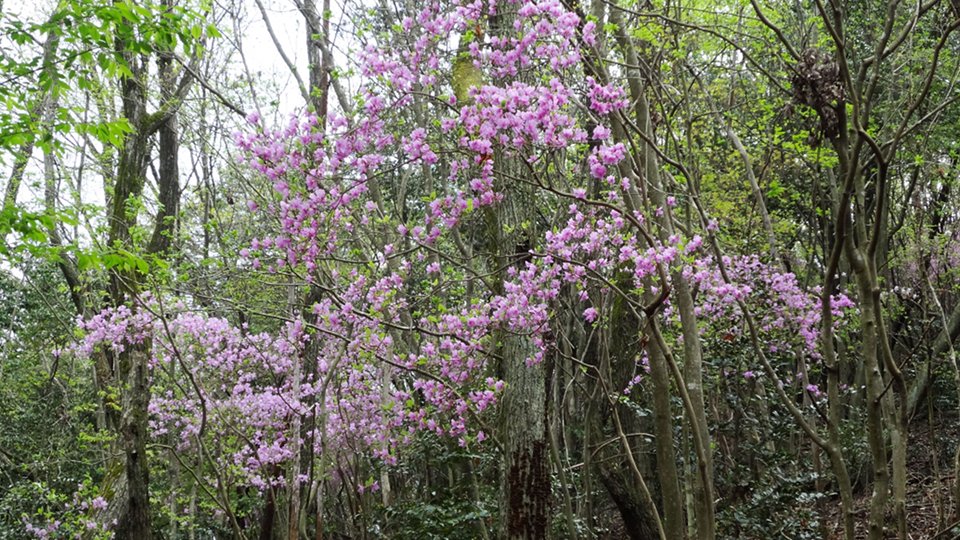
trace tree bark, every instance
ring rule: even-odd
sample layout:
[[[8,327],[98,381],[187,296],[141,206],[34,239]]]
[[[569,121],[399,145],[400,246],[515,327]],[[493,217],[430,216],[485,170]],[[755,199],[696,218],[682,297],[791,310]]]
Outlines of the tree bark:
[[[524,360],[534,352],[528,337],[510,335],[504,338],[503,357],[503,379],[508,383],[501,400],[502,438],[504,449],[504,471],[501,500],[502,526],[502,538],[513,540],[531,540],[547,538],[551,516],[550,503],[549,449],[546,428],[546,406],[545,367],[541,364],[528,366]]]
[[[150,253],[163,253],[170,247],[176,230],[176,222],[179,211],[180,193],[178,160],[179,156],[179,138],[178,113],[169,116],[158,129],[159,147],[159,207],[149,248]],[[166,102],[174,98],[176,81],[173,69],[173,57],[171,53],[161,53],[158,61],[161,93]]]

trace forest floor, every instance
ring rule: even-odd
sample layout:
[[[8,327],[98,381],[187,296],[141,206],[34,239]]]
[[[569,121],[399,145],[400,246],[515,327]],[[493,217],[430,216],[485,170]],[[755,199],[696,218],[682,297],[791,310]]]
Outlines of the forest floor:
[[[930,423],[917,418],[911,425],[909,446],[910,450],[907,457],[908,480],[906,501],[908,517],[908,536],[910,540],[960,540],[960,523],[951,503],[951,492],[955,479],[953,463],[957,445],[960,440],[960,423],[955,416],[946,417],[942,416]],[[855,493],[856,539],[866,539],[871,493],[861,488]],[[827,511],[830,528],[829,540],[843,539],[839,500],[834,500]],[[887,521],[889,527],[885,538],[896,539],[895,519],[890,511]]]

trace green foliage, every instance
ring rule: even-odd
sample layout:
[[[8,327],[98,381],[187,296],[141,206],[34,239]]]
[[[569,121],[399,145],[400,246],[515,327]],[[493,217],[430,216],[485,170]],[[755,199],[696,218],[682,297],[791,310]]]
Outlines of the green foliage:
[[[40,22],[21,20],[8,13],[0,13],[0,34],[17,46],[17,54],[0,54],[0,76],[4,81],[0,91],[0,147],[12,148],[34,142],[44,148],[57,147],[61,140],[52,134],[62,135],[73,132],[90,135],[104,144],[120,147],[132,128],[124,120],[102,115],[87,118],[86,111],[70,106],[58,99],[72,88],[98,93],[103,93],[105,81],[126,79],[137,76],[131,55],[150,54],[160,51],[173,51],[188,58],[202,56],[204,39],[220,36],[214,25],[205,21],[204,10],[180,6],[165,8],[153,2],[123,2],[60,0],[47,20]],[[57,107],[47,119],[37,112],[55,102]]]
[[[496,457],[489,446],[482,445],[479,452],[469,452],[450,441],[442,441],[430,434],[420,435],[410,449],[407,458],[393,474],[402,474],[408,467],[411,472],[427,467],[433,472],[425,478],[420,478],[413,490],[406,490],[411,496],[400,498],[387,507],[376,504],[379,494],[374,492],[369,501],[375,504],[374,519],[367,527],[373,534],[387,534],[391,538],[403,540],[432,539],[468,540],[482,537],[480,527],[485,527],[494,538],[498,520],[496,480],[498,476]]]
[[[822,518],[816,510],[817,506],[827,502],[828,495],[816,489],[815,484],[817,477],[814,473],[802,473],[785,471],[775,466],[767,469],[768,481],[763,484],[750,486],[750,495],[718,515],[718,536],[722,538],[738,538],[746,540],[762,540],[775,537],[797,540],[816,540],[824,537]]]
[[[15,257],[27,253],[37,255],[41,255],[46,252],[47,238],[47,232],[55,221],[55,216],[49,214],[28,212],[15,206],[10,206],[5,208],[0,208],[0,237],[4,238],[0,246],[0,258],[8,257]]]
[[[74,495],[82,484],[80,498],[90,495],[98,477],[101,445],[90,443],[102,435],[95,427],[96,405],[89,378],[89,365],[77,362],[59,351],[69,343],[72,325],[68,307],[61,304],[65,296],[56,292],[63,286],[58,269],[48,261],[23,266],[30,277],[22,280],[0,271],[0,303],[6,308],[0,311],[0,348],[4,352],[0,361],[0,481],[4,487],[0,492],[0,538],[24,538],[24,517],[33,523],[60,519],[65,530],[80,530],[83,514],[73,507]]]
[[[754,366],[753,351],[746,342],[708,335],[706,343],[712,372],[721,374],[705,380],[705,393],[718,397],[717,406],[722,420],[712,434],[714,443],[726,458],[715,462],[715,486],[720,499],[717,506],[718,538],[764,539],[774,537],[797,539],[823,538],[826,522],[821,511],[836,504],[832,476],[825,470],[820,477],[815,471],[808,452],[809,442],[797,436],[795,419],[785,408],[767,397],[773,392],[772,383],[760,372],[744,378],[743,373]],[[844,425],[847,444],[862,443],[864,431],[862,422],[852,419]],[[786,374],[795,369],[793,355],[787,354],[771,354],[771,361]],[[868,455],[864,449],[845,446],[845,456]],[[801,385],[794,383],[787,388],[793,395],[802,396]],[[818,489],[818,480],[827,486],[826,490]],[[807,412],[812,415],[816,412],[811,406]]]
[[[31,529],[48,532],[46,538],[55,539],[68,539],[85,538],[91,540],[108,540],[113,538],[113,533],[105,529],[92,518],[95,508],[91,505],[94,500],[106,502],[100,495],[95,483],[89,478],[85,478],[68,491],[60,491],[42,482],[16,484],[5,499],[0,500],[0,510],[8,503],[10,504],[8,511],[12,514],[18,506],[29,510],[21,513],[19,530],[0,527],[0,539],[35,538],[39,536],[36,532],[30,533]]]
[[[474,501],[466,501],[447,498],[439,498],[434,500],[432,496],[430,501],[411,501],[405,504],[393,506],[386,512],[392,532],[391,537],[403,540],[427,539],[432,540],[465,540],[478,538],[477,523],[490,521],[491,512],[483,508],[479,509]]]

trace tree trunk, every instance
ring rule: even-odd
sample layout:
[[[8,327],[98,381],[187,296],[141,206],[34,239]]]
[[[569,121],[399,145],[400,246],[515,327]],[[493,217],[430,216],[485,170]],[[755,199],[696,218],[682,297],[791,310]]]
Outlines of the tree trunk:
[[[551,516],[550,507],[550,459],[546,428],[546,404],[545,367],[542,363],[528,366],[526,360],[534,351],[528,337],[510,335],[504,338],[503,357],[503,378],[507,385],[502,397],[501,405],[502,439],[505,457],[501,500],[502,538],[512,540],[531,540],[547,538]]]
[[[678,479],[674,441],[674,428],[670,394],[669,371],[664,353],[653,337],[648,335],[648,357],[653,397],[653,412],[655,428],[657,455],[656,467],[660,486],[665,532],[669,538],[684,538],[684,521],[683,502]],[[620,509],[625,521],[627,517]],[[654,320],[648,324],[657,324]]]
[[[170,247],[176,230],[176,222],[179,211],[180,192],[178,159],[179,149],[178,114],[172,114],[158,129],[159,146],[159,207],[149,248],[150,253],[162,253]],[[158,63],[162,94],[165,100],[173,99],[176,82],[172,64],[173,60],[172,55],[165,53],[160,55]]]

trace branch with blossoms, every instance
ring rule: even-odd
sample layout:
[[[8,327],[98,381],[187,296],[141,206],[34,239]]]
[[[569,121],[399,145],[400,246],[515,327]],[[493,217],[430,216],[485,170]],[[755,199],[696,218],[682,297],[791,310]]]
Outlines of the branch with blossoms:
[[[154,436],[173,435],[177,452],[199,452],[224,476],[219,485],[245,485],[263,491],[288,483],[304,445],[316,456],[359,454],[352,466],[347,456],[328,470],[354,467],[361,460],[395,466],[405,446],[426,433],[466,447],[496,438],[489,421],[504,390],[495,365],[513,361],[539,366],[562,341],[583,354],[611,340],[611,298],[621,298],[636,321],[637,358],[626,358],[630,381],[614,381],[589,361],[608,399],[644,385],[646,337],[664,352],[670,376],[690,419],[696,413],[672,346],[682,335],[674,306],[676,281],[684,279],[698,287],[696,313],[704,322],[704,334],[741,336],[745,324],[754,343],[766,337],[769,353],[791,349],[816,359],[820,317],[817,291],[802,291],[793,275],[773,271],[756,256],[726,260],[705,254],[697,231],[668,232],[676,199],[665,194],[661,203],[639,198],[638,156],[646,145],[665,163],[685,173],[631,117],[626,90],[599,73],[584,77],[578,73],[600,30],[555,0],[518,3],[513,31],[469,43],[468,58],[486,77],[461,102],[448,95],[445,78],[456,55],[449,36],[462,35],[491,14],[484,2],[430,3],[400,23],[414,41],[408,50],[372,40],[360,54],[362,82],[352,115],[330,115],[324,130],[312,115],[295,116],[275,130],[253,115],[248,130],[235,136],[243,171],[272,188],[247,208],[270,226],[239,253],[242,268],[253,276],[272,275],[296,297],[310,298],[294,315],[261,314],[284,325],[262,332],[187,310],[169,319],[162,305],[132,313],[119,307],[80,324],[86,334],[78,355],[150,340],[154,345],[151,421]],[[495,353],[504,336],[524,336],[532,346],[524,358],[505,358]],[[164,368],[175,364],[189,376],[191,389],[164,377]],[[510,214],[510,231],[489,217],[496,212]],[[562,320],[589,331],[581,339],[562,327]],[[424,97],[434,116],[425,122],[416,102]],[[502,157],[520,165],[515,171],[499,165]],[[220,444],[215,454],[203,446],[214,439]],[[617,435],[629,449],[618,415]],[[696,447],[703,468],[708,447]],[[844,297],[833,298],[839,320]],[[299,377],[294,360],[307,366]]]

